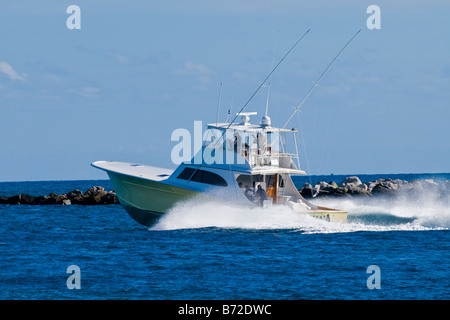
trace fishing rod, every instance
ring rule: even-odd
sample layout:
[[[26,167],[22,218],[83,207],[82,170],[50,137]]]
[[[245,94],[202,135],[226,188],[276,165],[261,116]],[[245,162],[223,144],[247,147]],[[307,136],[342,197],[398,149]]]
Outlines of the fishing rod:
[[[244,105],[229,123],[225,130],[221,133],[220,137],[218,137],[213,146],[215,149],[217,145],[224,135],[225,132],[229,129],[232,124],[236,119],[238,115],[240,115],[250,102],[276,70],[279,66],[284,60],[293,50],[308,33],[309,33],[310,29],[308,29],[294,44],[271,71],[268,75],[255,91],[247,101]],[[217,119],[216,121],[216,127],[217,125]],[[228,114],[230,115],[230,110]]]
[[[361,29],[345,44],[345,45],[328,65],[326,68],[319,77],[314,83],[314,84],[300,104],[296,107],[294,111],[287,121],[283,127],[283,129],[285,128],[292,118],[296,112],[300,111],[299,110],[303,105],[309,97],[314,89],[318,86],[318,84],[322,78],[329,69],[334,62],[343,51],[358,34],[360,33]]]
[[[244,112],[243,111],[267,81],[279,66],[284,60],[298,44],[306,35],[308,32],[309,34],[310,29],[308,29],[300,38],[289,50],[278,63],[272,70],[269,74],[259,86],[240,110],[229,124],[226,129],[228,129],[240,113]]]
[[[218,104],[216,118],[216,126],[218,125],[218,121],[219,113],[221,102],[222,86],[222,82],[221,80],[219,93]]]

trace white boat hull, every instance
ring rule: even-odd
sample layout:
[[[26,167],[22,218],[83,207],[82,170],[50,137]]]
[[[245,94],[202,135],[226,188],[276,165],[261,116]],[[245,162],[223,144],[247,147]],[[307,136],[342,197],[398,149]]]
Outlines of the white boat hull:
[[[186,199],[197,194],[197,192],[165,184],[157,181],[153,181],[141,178],[129,176],[120,173],[108,172],[109,177],[120,203],[134,220],[145,226],[151,226],[176,203]]]
[[[169,176],[170,170],[146,166],[137,165],[126,163],[111,162],[99,161],[92,164],[93,166],[106,171],[120,203],[134,220],[143,225],[149,227],[156,223],[160,217],[169,211],[175,204],[193,197],[203,197],[206,199],[215,199],[214,194],[223,195],[224,191],[217,193],[202,192],[199,190],[195,190],[195,185],[191,183],[189,189],[180,185],[174,185],[170,179],[162,179]],[[345,223],[347,219],[347,212],[318,206],[313,206],[305,200],[300,203],[294,202],[288,203],[294,210],[300,214],[308,214],[314,217],[328,221]],[[247,206],[251,207],[256,205],[246,200],[240,192],[236,196],[236,201],[231,201]]]

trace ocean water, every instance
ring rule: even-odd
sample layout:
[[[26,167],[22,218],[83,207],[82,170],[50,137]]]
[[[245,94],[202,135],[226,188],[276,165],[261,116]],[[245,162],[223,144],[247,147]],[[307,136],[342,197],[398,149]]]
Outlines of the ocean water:
[[[424,191],[421,197],[316,199],[314,203],[347,210],[349,215],[347,224],[332,223],[296,214],[286,207],[245,209],[223,204],[200,202],[194,199],[177,205],[154,226],[148,229],[134,222],[120,205],[88,206],[52,206],[0,205],[0,299],[131,299],[176,300],[258,299],[281,300],[311,299],[315,300],[390,299],[450,299],[450,196]],[[92,181],[6,182],[0,183],[0,197],[24,193],[34,195],[68,192],[77,188],[83,191],[97,184],[111,190],[108,180]],[[72,273],[66,271],[72,265],[79,266],[80,289],[68,289],[67,282]],[[434,175],[401,175],[404,180],[430,178],[441,180],[450,179],[450,174]],[[328,181],[341,179],[336,176],[306,177],[306,182]],[[369,289],[368,284],[374,275],[378,277],[380,287]],[[362,180],[371,181],[386,175],[359,176]],[[379,274],[368,272],[369,266],[378,266]],[[297,179],[296,184],[301,186],[304,181]]]

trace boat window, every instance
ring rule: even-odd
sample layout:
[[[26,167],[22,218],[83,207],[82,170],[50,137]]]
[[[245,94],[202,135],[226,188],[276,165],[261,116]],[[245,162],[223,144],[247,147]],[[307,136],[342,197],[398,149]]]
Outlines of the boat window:
[[[195,170],[195,169],[187,167],[179,174],[177,178],[179,179],[188,180],[190,179]]]
[[[192,181],[213,185],[226,187],[227,185],[226,181],[220,176],[214,173],[207,171],[201,170],[197,170],[197,171],[194,175],[191,180]]]

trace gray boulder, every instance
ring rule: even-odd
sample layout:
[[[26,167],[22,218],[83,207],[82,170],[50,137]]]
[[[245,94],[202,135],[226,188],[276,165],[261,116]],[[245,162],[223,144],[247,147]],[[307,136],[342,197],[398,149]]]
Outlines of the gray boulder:
[[[27,194],[22,194],[20,197],[20,203],[23,204],[31,205],[35,204],[36,198],[36,197],[31,196]]]
[[[20,204],[21,202],[21,195],[14,195],[16,196],[9,197],[7,201],[7,204],[16,205],[16,204]]]
[[[346,188],[354,187],[358,187],[363,184],[362,183],[360,179],[356,176],[349,176],[351,177],[346,177],[342,184],[343,187],[348,187]]]
[[[335,191],[334,195],[337,196],[341,197],[344,196],[349,196],[348,190],[350,190],[346,187],[341,187],[343,186],[339,187],[335,190]]]
[[[71,191],[67,193],[67,198],[69,199],[76,198],[74,197],[79,196],[83,194],[79,189],[78,189]]]
[[[115,192],[113,191],[109,191],[111,192],[107,192],[107,194],[101,197],[101,200],[102,204],[119,204],[119,201],[117,197]]]
[[[301,195],[305,198],[309,198],[313,197],[313,190],[312,185],[306,182],[302,187],[300,191]]]
[[[395,192],[398,188],[398,184],[394,183],[391,179],[380,179],[376,181],[375,180],[375,185],[373,187],[371,191],[373,195],[387,195],[391,196],[395,194]]]
[[[366,185],[362,184],[360,186],[356,186],[351,184],[346,188],[348,189],[347,193],[353,196],[367,196],[371,195],[371,193],[368,189]]]

